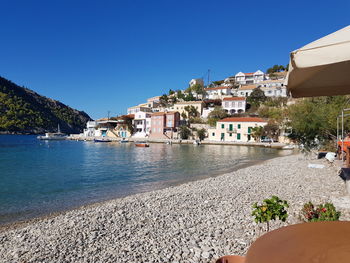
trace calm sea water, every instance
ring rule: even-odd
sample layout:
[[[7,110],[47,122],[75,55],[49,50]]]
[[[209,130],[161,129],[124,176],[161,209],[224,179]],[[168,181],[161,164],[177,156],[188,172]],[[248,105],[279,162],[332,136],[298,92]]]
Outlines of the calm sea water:
[[[272,158],[286,153],[280,151],[264,148],[213,145],[205,146],[152,144],[149,148],[136,148],[133,143],[104,143],[65,141],[53,141],[47,142],[37,140],[35,136],[8,135],[0,135],[0,224],[36,217],[52,212],[64,210],[81,205],[136,193],[158,189],[188,181],[216,175],[231,171],[249,163]]]

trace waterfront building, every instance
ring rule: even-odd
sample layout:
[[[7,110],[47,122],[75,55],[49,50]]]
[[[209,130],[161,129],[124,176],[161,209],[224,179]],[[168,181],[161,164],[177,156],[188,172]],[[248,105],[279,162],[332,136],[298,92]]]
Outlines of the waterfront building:
[[[225,109],[227,113],[232,114],[245,112],[246,108],[246,99],[243,97],[227,97],[222,99],[222,105],[223,109]]]
[[[215,87],[207,88],[203,89],[205,90],[207,95],[207,99],[221,99],[226,96],[230,96],[232,95],[231,91],[232,87],[230,86],[218,86],[220,87]]]
[[[198,117],[202,115],[204,104],[204,102],[202,101],[182,101],[184,102],[179,102],[175,103],[173,107],[170,108],[170,110],[173,110],[179,112],[181,118],[182,118],[181,115],[184,111],[185,112],[187,116],[188,112],[184,109],[188,106],[193,106],[197,110],[199,115]]]
[[[215,128],[208,129],[208,139],[211,141],[216,141],[239,142],[255,142],[254,138],[251,136],[252,128],[260,126],[262,127],[266,125],[267,121],[260,118],[254,117],[231,117],[223,119],[217,122]]]
[[[175,138],[177,133],[177,129],[179,126],[180,120],[180,116],[179,112],[156,112],[158,113],[153,113],[151,116],[151,132],[149,137],[151,138],[158,139],[171,139]]]
[[[133,122],[134,128],[134,132],[133,137],[144,138],[148,136],[149,136],[151,129],[151,113],[145,112],[139,112],[135,114],[135,117]]]
[[[240,72],[235,75],[235,83],[242,85],[245,85],[256,84],[262,81],[264,81],[267,77],[264,72],[263,72],[260,70],[255,71],[257,72],[247,73]]]
[[[128,138],[132,136],[132,124],[135,117],[135,115],[133,114],[129,114],[127,115],[121,115],[123,116],[116,117],[117,123],[111,133],[115,135],[115,137],[120,138]]]
[[[84,137],[94,137],[95,135],[95,131],[98,125],[99,124],[95,121],[88,121],[86,124],[86,129],[84,129],[83,133]]]

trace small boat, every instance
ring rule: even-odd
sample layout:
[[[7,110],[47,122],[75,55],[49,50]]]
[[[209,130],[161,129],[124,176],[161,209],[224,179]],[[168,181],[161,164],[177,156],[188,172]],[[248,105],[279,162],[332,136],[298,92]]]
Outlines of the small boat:
[[[128,143],[130,141],[127,139],[124,138],[118,142],[122,143]]]
[[[103,138],[96,138],[95,137],[94,142],[111,142],[111,140],[107,138],[101,137]]]
[[[165,144],[170,145],[172,145],[172,141],[166,141]]]
[[[200,145],[200,141],[198,140],[196,140],[192,143],[195,145]]]
[[[293,145],[287,145],[281,148],[284,150],[292,150],[296,147]]]
[[[45,133],[45,135],[41,136],[37,136],[37,139],[42,140],[65,140],[69,137],[68,136],[60,131],[60,127],[58,123],[58,128],[56,133]]]
[[[149,144],[147,142],[143,141],[136,141],[135,144],[136,147],[149,147]]]

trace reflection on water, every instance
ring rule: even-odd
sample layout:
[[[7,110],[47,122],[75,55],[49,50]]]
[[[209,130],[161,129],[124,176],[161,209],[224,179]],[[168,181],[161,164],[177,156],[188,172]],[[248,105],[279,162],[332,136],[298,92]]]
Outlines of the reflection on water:
[[[149,148],[134,147],[133,143],[103,143],[64,141],[53,141],[47,142],[39,141],[33,136],[5,136],[0,136],[0,223],[29,218],[55,211],[66,209],[84,204],[151,190],[158,189],[196,179],[223,174],[250,162],[272,158],[285,153],[274,149],[237,146],[207,145],[209,146],[151,144]]]

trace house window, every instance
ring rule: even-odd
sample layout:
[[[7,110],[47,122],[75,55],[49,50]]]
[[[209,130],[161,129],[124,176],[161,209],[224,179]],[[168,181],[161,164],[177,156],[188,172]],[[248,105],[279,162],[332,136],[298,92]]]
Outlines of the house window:
[[[221,124],[221,128],[224,129],[225,127],[225,125],[223,124]]]
[[[232,137],[232,133],[230,133],[229,136]]]
[[[215,132],[214,133],[213,131],[212,136],[215,136]]]
[[[252,133],[251,132],[251,127],[248,127],[248,134]]]
[[[239,129],[241,129],[241,124],[238,124],[237,127]]]
[[[233,124],[229,124],[229,130],[232,131],[233,131]]]
[[[239,132],[237,135],[237,140],[240,140],[241,138],[241,134]]]
[[[242,107],[242,102],[238,102],[238,107]]]

